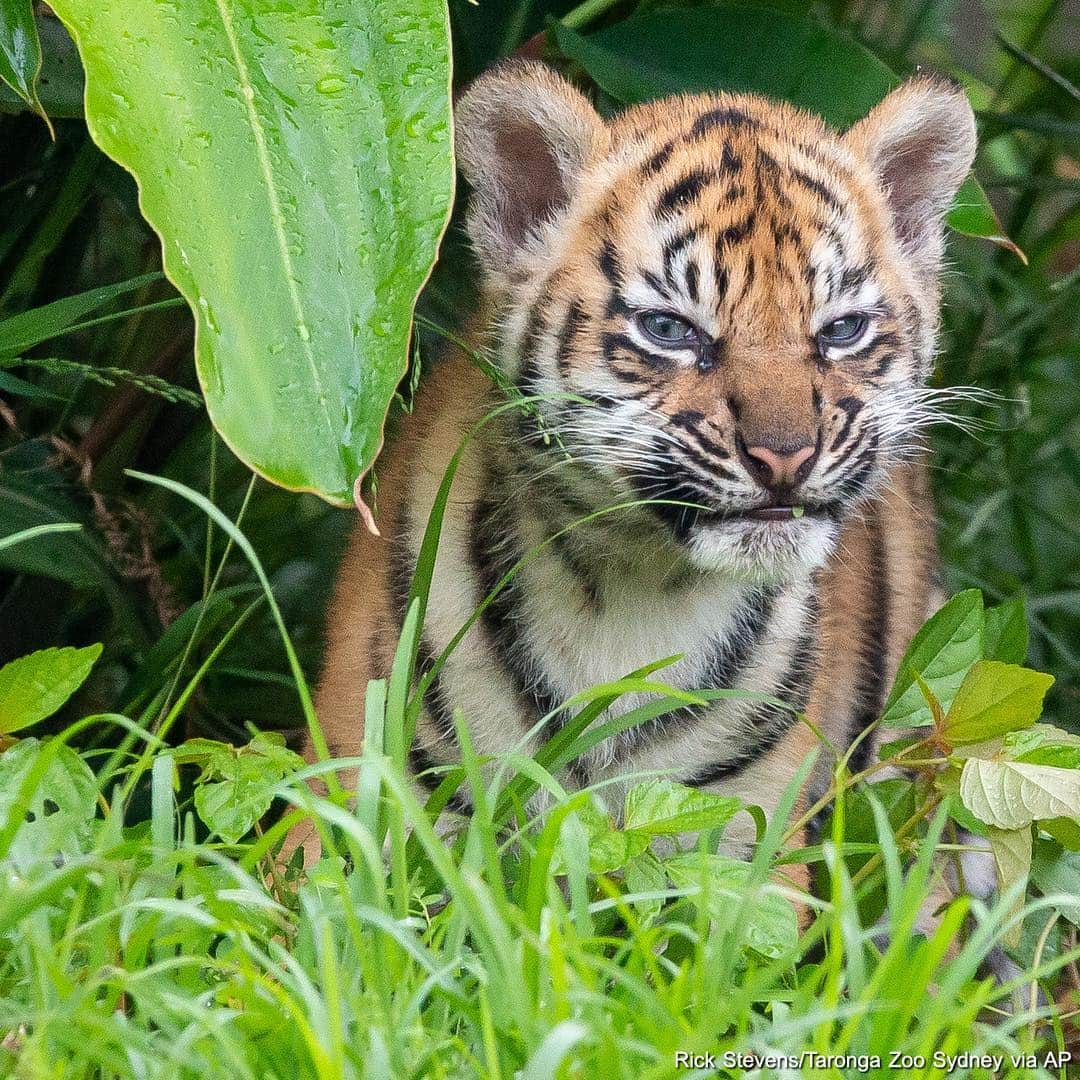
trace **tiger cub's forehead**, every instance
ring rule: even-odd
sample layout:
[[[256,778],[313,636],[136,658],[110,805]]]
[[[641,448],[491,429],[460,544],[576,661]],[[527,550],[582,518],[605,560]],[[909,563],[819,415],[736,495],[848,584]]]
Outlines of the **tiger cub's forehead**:
[[[575,232],[573,246],[591,255],[603,278],[616,278],[623,301],[635,307],[672,307],[718,327],[751,318],[757,331],[791,332],[837,305],[873,306],[880,298],[879,252],[885,240],[882,204],[866,168],[821,120],[791,107],[751,96],[683,96],[630,109],[612,123],[609,152],[583,177],[580,206],[585,227]]]

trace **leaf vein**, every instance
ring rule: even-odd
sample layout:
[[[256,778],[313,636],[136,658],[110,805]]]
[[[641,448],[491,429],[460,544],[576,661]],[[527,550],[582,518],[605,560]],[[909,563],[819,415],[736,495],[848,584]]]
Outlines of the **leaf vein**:
[[[330,417],[323,382],[314,357],[304,306],[297,287],[295,270],[289,250],[284,227],[284,215],[271,163],[263,123],[254,105],[255,93],[248,67],[239,46],[231,16],[224,0],[214,0],[237,71],[244,105],[255,142],[258,162],[266,187],[273,229],[284,268],[287,285],[294,313],[301,347],[310,370],[328,431],[333,433],[334,427]]]

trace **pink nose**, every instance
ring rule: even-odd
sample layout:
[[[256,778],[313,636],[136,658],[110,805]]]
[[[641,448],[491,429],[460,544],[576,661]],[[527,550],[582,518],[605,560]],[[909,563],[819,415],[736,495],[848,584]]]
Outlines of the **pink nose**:
[[[764,446],[746,446],[744,454],[751,460],[746,462],[756,479],[767,488],[781,488],[792,487],[804,479],[809,470],[802,467],[816,454],[815,446],[808,445],[787,453],[779,453]]]

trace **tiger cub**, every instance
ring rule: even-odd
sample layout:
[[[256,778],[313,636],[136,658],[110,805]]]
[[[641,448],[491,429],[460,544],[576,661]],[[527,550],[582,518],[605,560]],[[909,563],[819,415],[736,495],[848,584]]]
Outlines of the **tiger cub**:
[[[461,709],[480,755],[533,748],[552,731],[537,723],[573,695],[665,657],[680,656],[656,676],[676,688],[742,688],[800,707],[835,747],[846,747],[877,715],[901,653],[928,611],[935,565],[934,527],[921,441],[938,321],[944,215],[974,159],[976,125],[962,91],[924,76],[905,83],[844,134],[796,108],[754,96],[703,93],[639,105],[606,122],[579,91],[541,64],[509,63],[477,79],[456,108],[457,154],[471,191],[466,227],[483,269],[483,304],[471,340],[530,401],[485,423],[466,448],[445,519],[420,651],[421,672],[440,654],[485,597],[496,594],[432,682],[410,757],[417,781],[431,787],[442,777],[432,767],[457,760],[453,713]],[[438,364],[423,387],[413,422],[380,463],[380,538],[357,529],[336,584],[318,711],[334,755],[354,755],[361,748],[365,683],[387,674],[420,541],[444,470],[464,433],[505,399],[469,359],[459,353]],[[620,777],[651,770],[770,809],[818,739],[793,713],[758,699],[684,705],[598,745],[569,770],[575,786],[605,781],[612,807],[621,805]],[[630,694],[610,709],[622,713],[645,700]],[[865,739],[853,756],[859,768],[873,750]]]

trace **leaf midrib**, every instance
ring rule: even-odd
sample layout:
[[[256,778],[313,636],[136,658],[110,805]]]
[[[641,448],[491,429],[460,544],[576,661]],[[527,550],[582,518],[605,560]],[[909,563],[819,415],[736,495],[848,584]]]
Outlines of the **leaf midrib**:
[[[295,272],[284,229],[284,216],[269,156],[264,127],[254,104],[255,92],[247,65],[240,50],[231,16],[223,0],[214,0],[236,69],[244,105],[255,141],[257,158],[267,193],[273,230],[284,269],[291,303],[296,319],[295,328],[316,389],[319,403],[328,431],[333,432],[323,381],[315,361],[310,336],[306,340],[299,332],[299,326],[310,327],[302,301],[297,289]]]

